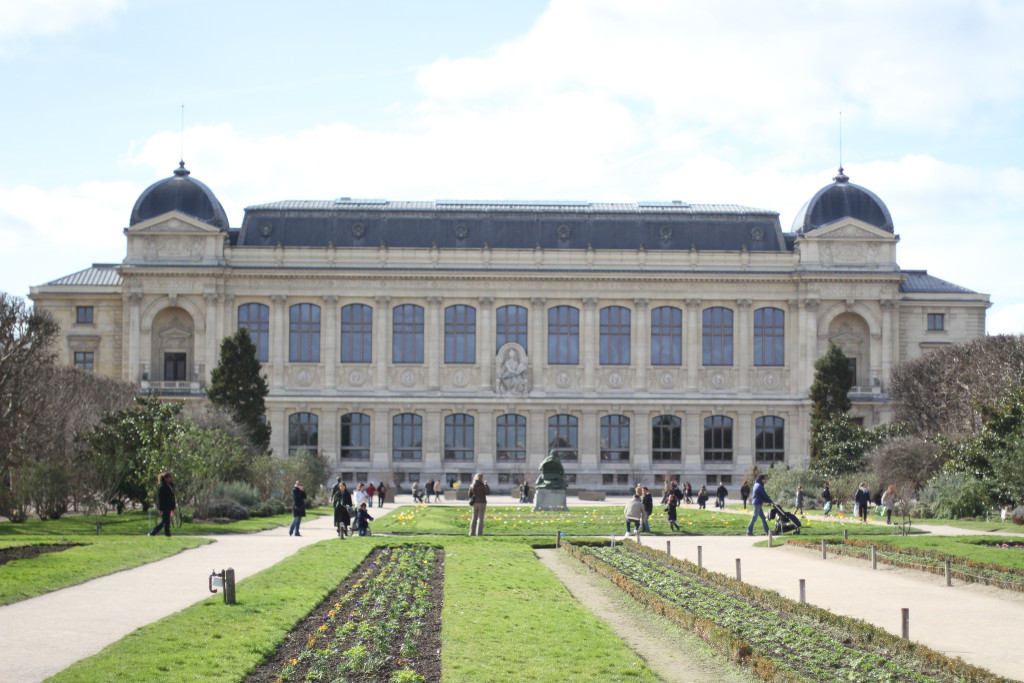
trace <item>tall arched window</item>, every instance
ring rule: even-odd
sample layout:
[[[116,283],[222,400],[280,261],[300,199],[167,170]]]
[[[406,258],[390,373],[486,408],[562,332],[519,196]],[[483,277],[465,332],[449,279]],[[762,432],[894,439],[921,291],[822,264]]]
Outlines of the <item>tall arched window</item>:
[[[321,308],[315,304],[303,303],[290,306],[289,361],[294,362],[320,362],[320,336],[321,332],[320,323]]]
[[[447,307],[445,311],[445,334],[444,345],[445,363],[475,363],[476,319],[476,309],[471,306],[459,304]]]
[[[459,413],[446,416],[444,421],[445,429],[444,437],[445,441],[444,459],[450,461],[474,461],[474,418],[466,414]]]
[[[424,308],[410,303],[394,307],[393,312],[393,363],[423,363],[424,326]]]
[[[660,415],[652,419],[652,462],[681,462],[681,418],[671,415]]]
[[[394,461],[403,460],[422,460],[422,419],[418,414],[404,413],[393,416],[392,455]]]
[[[577,308],[563,305],[550,308],[548,312],[548,364],[579,364],[579,312]]]
[[[766,307],[754,311],[754,366],[781,366],[785,364],[784,358],[785,336],[785,314],[781,309]]]
[[[723,307],[713,307],[703,310],[703,364],[712,366],[723,365],[733,365],[733,311]]]
[[[517,414],[506,414],[498,417],[496,421],[496,456],[498,461],[526,461],[526,428],[527,422],[525,417]]]
[[[669,306],[662,306],[651,310],[651,365],[681,365],[682,327],[682,310]]]
[[[572,415],[560,414],[549,418],[549,452],[553,453],[558,460],[565,461],[576,461],[578,457],[578,419]]]
[[[703,455],[705,463],[731,463],[733,459],[733,420],[727,416],[716,415],[704,418],[704,451]]]
[[[629,462],[630,421],[628,417],[621,415],[609,415],[601,418],[600,423],[600,456],[602,461]]]
[[[755,419],[755,462],[769,464],[783,463],[785,459],[784,436],[784,420],[777,416],[766,416]]]
[[[312,413],[304,412],[289,414],[288,423],[288,445],[289,455],[301,450],[313,452],[318,451],[318,416]]]
[[[370,416],[362,413],[348,413],[341,417],[340,459],[345,460],[370,460]]]
[[[370,306],[362,304],[350,304],[341,308],[341,363],[372,363],[372,319],[373,311]]]
[[[496,339],[495,354],[505,343],[516,343],[529,353],[528,340],[528,312],[526,308],[518,305],[507,305],[498,308],[496,312]]]
[[[630,364],[631,318],[629,309],[621,306],[611,306],[600,309],[599,362],[603,365],[626,365]]]
[[[269,306],[257,303],[247,303],[238,307],[238,328],[245,328],[249,331],[251,340],[256,348],[256,358],[261,362],[267,362],[269,354]]]

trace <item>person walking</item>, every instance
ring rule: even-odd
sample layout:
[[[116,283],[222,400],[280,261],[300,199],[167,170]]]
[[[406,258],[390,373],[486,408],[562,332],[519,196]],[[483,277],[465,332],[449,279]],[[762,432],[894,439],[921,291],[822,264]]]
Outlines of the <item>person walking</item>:
[[[356,516],[356,524],[359,536],[366,536],[370,535],[369,521],[374,519],[369,513],[366,502],[361,503]]]
[[[684,499],[686,504],[692,504],[692,489],[691,485],[688,481],[684,483]]]
[[[300,531],[300,526],[302,518],[306,515],[305,508],[306,495],[302,482],[297,480],[293,488],[292,493],[293,502],[292,506],[293,520],[289,528],[289,536],[301,536]]]
[[[632,499],[628,502],[624,508],[624,514],[626,521],[626,534],[629,534],[633,525],[638,532],[641,528],[644,516],[644,509],[640,494],[635,493]]]
[[[431,501],[431,497],[433,493],[434,482],[433,479],[428,479],[424,485],[422,491],[423,498],[423,502],[429,504]]]
[[[173,486],[173,475],[169,472],[163,472],[158,475],[158,483],[156,491],[156,509],[161,515],[161,521],[147,534],[150,536],[155,536],[163,529],[165,536],[170,537],[171,519],[172,512],[176,509],[176,501]]]
[[[821,495],[823,503],[823,512],[824,516],[829,517],[832,506],[832,496],[828,482],[824,482],[823,489]]]
[[[708,492],[705,485],[701,485],[700,489],[697,495],[697,501],[698,509],[706,509],[706,502],[709,496]]]
[[[804,514],[804,487],[799,485],[795,497],[795,503],[794,514]]]
[[[371,480],[367,485],[365,490],[368,498],[367,502],[369,507],[372,507],[373,503],[373,500],[376,490]]]
[[[748,536],[754,536],[753,530],[756,519],[760,519],[766,535],[770,533],[766,518],[762,508],[765,503],[773,504],[772,500],[768,495],[765,489],[765,474],[760,474],[756,479],[753,488],[751,501],[753,510],[746,534]]]
[[[885,508],[886,519],[887,525],[891,524],[892,510],[893,506],[896,504],[897,494],[895,485],[890,485],[883,494],[880,501],[881,505]]]
[[[716,507],[721,509],[725,509],[725,500],[728,493],[724,483],[724,480],[720,480],[719,486],[716,491]]]
[[[361,481],[357,486],[356,490],[353,494],[354,505],[357,510],[364,503],[372,502],[369,498],[364,484]]]
[[[418,482],[412,482],[412,488],[411,492],[414,503],[418,503],[421,502],[422,494],[420,490]]]
[[[524,480],[520,487],[521,496],[520,499],[520,503],[530,504],[530,486],[528,482]]]
[[[671,531],[680,531],[679,527],[677,523],[677,515],[678,499],[675,493],[670,493],[666,509],[668,522],[669,522]]]
[[[751,489],[748,480],[744,480],[741,486],[740,493],[744,511],[747,506],[747,502],[750,495]]]
[[[344,536],[351,521],[351,516],[349,511],[344,502],[345,485],[339,476],[337,483],[332,489],[332,495],[331,500],[334,514],[333,517],[334,525],[337,530],[340,538]]]
[[[433,483],[434,502],[440,502],[443,489],[443,485],[440,478],[439,478]]]
[[[343,481],[339,487],[342,503],[349,511],[350,518],[355,512],[353,502],[352,493]]]
[[[642,489],[641,499],[644,509],[644,515],[642,524],[643,532],[650,533],[650,517],[653,511],[653,497],[648,488],[645,485]]]
[[[682,503],[683,499],[683,493],[679,486],[678,482],[674,479],[671,483],[670,495],[674,495],[676,498],[677,506]]]
[[[477,473],[471,486],[470,490],[470,494],[472,509],[472,515],[470,533],[471,536],[481,536],[483,532],[485,514],[487,501],[486,497],[489,492],[489,487],[487,482],[483,478],[482,473]]]
[[[382,480],[377,487],[376,492],[378,499],[378,507],[382,508],[385,501],[387,487]]]
[[[867,523],[868,509],[870,501],[870,493],[868,488],[864,482],[861,482],[859,487],[855,495],[855,502],[858,507],[858,511],[861,523]]]

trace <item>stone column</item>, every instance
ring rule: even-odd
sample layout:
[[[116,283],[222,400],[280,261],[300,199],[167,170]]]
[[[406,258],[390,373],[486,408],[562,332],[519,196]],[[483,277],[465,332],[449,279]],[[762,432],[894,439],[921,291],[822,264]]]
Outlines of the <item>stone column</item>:
[[[275,389],[281,389],[284,385],[284,370],[288,357],[288,332],[289,324],[288,311],[286,305],[287,297],[283,295],[273,295],[272,299],[273,309],[271,313],[271,331],[272,341],[270,347],[269,359],[272,367],[271,386]]]
[[[423,470],[429,476],[444,472],[443,449],[443,420],[440,408],[432,407],[424,411],[423,426],[422,430],[423,438],[422,452],[423,458]]]
[[[329,467],[335,467],[339,465],[340,445],[339,415],[337,409],[332,405],[323,409],[319,418],[318,431],[318,446],[328,460]]]
[[[271,447],[278,457],[286,457],[288,454],[288,432],[287,411],[282,407],[274,406],[267,409],[267,418],[271,427]]]
[[[694,409],[687,412],[683,420],[684,429],[683,440],[683,463],[684,469],[692,479],[694,473],[703,471],[703,428],[702,417],[699,411]]]
[[[742,475],[754,461],[754,431],[752,410],[742,410],[737,413],[734,423],[733,438],[734,472]]]
[[[235,308],[236,295],[221,295],[221,301],[222,311],[219,338],[221,339],[234,334],[237,329],[237,312]]]
[[[548,417],[544,408],[534,407],[527,410],[527,456],[526,469],[528,476],[532,473],[534,478],[541,462],[546,458],[549,449],[548,430]]]
[[[887,386],[894,366],[894,358],[898,357],[898,332],[894,331],[898,328],[892,324],[895,315],[896,305],[893,300],[881,300],[882,316],[882,346],[881,369],[879,380],[881,393],[887,393]]]
[[[482,472],[495,471],[496,449],[496,442],[495,425],[497,417],[501,412],[483,409],[474,415],[474,453],[477,469]]]
[[[336,386],[336,374],[340,359],[340,350],[339,346],[340,326],[338,315],[338,295],[326,295],[322,297],[324,313],[322,317],[321,334],[321,344],[322,348],[321,359],[324,370],[323,387],[329,391],[333,391]]]
[[[630,417],[630,457],[632,468],[644,471],[650,471],[652,466],[651,439],[651,419],[649,410],[635,410]]]
[[[748,299],[738,299],[737,304],[737,316],[735,320],[734,334],[733,363],[738,374],[738,390],[743,393],[748,393],[750,389],[750,374],[753,362],[752,326],[751,315],[752,301]]]
[[[542,390],[546,390],[543,368],[551,362],[547,357],[545,337],[546,322],[545,318],[546,310],[546,299],[542,297],[533,297],[531,301],[529,327],[530,343],[531,347],[528,351],[530,359],[530,364],[533,369],[533,376],[534,390],[539,385]],[[546,456],[546,447],[542,459]],[[545,436],[544,444],[548,443]]]
[[[583,365],[583,389],[586,393],[595,391],[596,385],[597,370],[599,358],[597,354],[599,334],[596,311],[599,299],[586,297],[583,301],[583,319],[580,326],[580,361]]]
[[[218,311],[220,297],[215,293],[204,293],[205,311],[206,341],[204,373],[202,380],[205,386],[209,385],[213,368],[218,364],[219,360],[218,346],[220,337]]]
[[[375,298],[376,306],[374,318],[374,353],[376,364],[376,389],[381,390],[386,389],[388,385],[389,351],[389,340],[391,336],[391,331],[389,323],[390,317],[390,296],[379,296]]]
[[[479,301],[477,332],[477,363],[480,369],[480,389],[488,392],[492,390],[492,379],[495,354],[494,343],[494,324],[492,320],[494,297],[479,297]]]
[[[129,305],[129,320],[127,358],[127,364],[122,374],[122,380],[137,384],[142,377],[141,366],[143,357],[141,351],[141,308],[142,294],[138,292],[131,292],[127,297]]]
[[[813,381],[814,371],[814,362],[819,358],[818,337],[818,322],[816,312],[820,302],[816,299],[808,299],[803,302],[803,308],[801,319],[804,335],[805,352],[802,356],[807,361],[802,363],[803,376],[798,384],[801,395],[806,395]]]
[[[442,298],[437,296],[431,296],[426,299],[428,306],[425,332],[424,337],[424,360],[427,366],[427,388],[436,391],[440,389],[440,366],[444,352],[444,331],[441,316]]]
[[[371,412],[371,458],[370,469],[376,471],[394,470],[391,457],[392,418],[387,408],[376,407]]]
[[[687,318],[683,336],[685,359],[687,374],[687,392],[693,393],[698,391],[698,382],[702,359],[702,332],[700,312],[701,299],[687,299],[685,303],[687,310]]]
[[[634,303],[635,308],[633,314],[631,348],[634,360],[633,365],[635,369],[634,390],[644,392],[647,388],[647,378],[649,365],[650,337],[650,328],[649,299],[643,298],[635,298]]]
[[[578,424],[578,461],[579,465],[578,470],[579,474],[599,472],[600,462],[599,420],[596,408],[587,407],[582,410],[582,414]]]

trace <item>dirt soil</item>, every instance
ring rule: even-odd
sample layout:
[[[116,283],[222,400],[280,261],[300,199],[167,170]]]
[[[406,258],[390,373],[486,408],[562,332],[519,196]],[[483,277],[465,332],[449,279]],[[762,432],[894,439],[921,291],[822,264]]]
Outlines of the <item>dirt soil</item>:
[[[44,553],[59,552],[82,544],[51,544],[49,545],[41,545],[23,546],[4,548],[0,549],[0,566],[8,562],[14,560],[35,558]]]
[[[699,637],[678,627],[663,617],[653,614],[611,583],[559,550],[542,549],[535,551],[540,561],[559,578],[576,600],[608,625],[616,635],[644,659],[650,668],[666,682],[714,681],[718,683],[751,683],[758,680],[744,669],[730,662],[716,653]]]

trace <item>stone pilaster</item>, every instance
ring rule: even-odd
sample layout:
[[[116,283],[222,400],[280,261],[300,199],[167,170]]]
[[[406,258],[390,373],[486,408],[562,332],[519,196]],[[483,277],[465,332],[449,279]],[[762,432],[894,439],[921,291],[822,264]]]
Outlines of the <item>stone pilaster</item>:
[[[271,386],[275,389],[282,389],[284,385],[284,370],[288,357],[288,332],[289,322],[287,306],[287,297],[283,295],[275,295],[271,297],[272,303],[272,309],[270,318],[271,326],[271,341],[269,358],[272,368]]]
[[[391,317],[390,296],[378,296],[375,300],[376,305],[374,319],[374,351],[376,366],[376,388],[381,391],[388,387],[388,369],[390,360],[389,351],[389,341],[392,333],[389,322]]]
[[[638,298],[633,300],[635,308],[632,317],[631,353],[634,360],[633,365],[635,369],[634,386],[635,391],[645,391],[649,365],[650,339],[650,322],[649,299],[643,298]]]
[[[692,393],[698,391],[698,380],[702,357],[701,299],[687,299],[685,303],[687,308],[686,317],[686,323],[683,334],[683,343],[687,373],[687,392]]]
[[[583,389],[586,393],[595,391],[598,360],[598,351],[599,329],[597,315],[598,298],[584,298],[583,302],[583,314],[579,332],[580,360],[583,366]]]
[[[738,378],[738,388],[741,393],[746,393],[750,391],[750,374],[753,363],[753,352],[752,315],[751,310],[753,302],[749,299],[738,299],[737,304],[737,315],[735,321],[734,334],[733,363],[736,367]]]
[[[478,299],[479,306],[477,320],[477,362],[480,368],[480,390],[485,391],[490,391],[492,387],[493,366],[495,357],[494,340],[495,329],[493,319],[493,310],[494,298],[485,296]]]
[[[326,390],[331,391],[336,387],[336,374],[340,359],[339,339],[340,335],[340,324],[338,314],[338,303],[339,297],[335,295],[324,295],[323,299],[323,311],[321,331],[321,343],[322,347],[321,360],[324,370],[323,385]]]
[[[426,316],[426,327],[424,337],[424,360],[427,366],[427,384],[429,389],[436,391],[440,389],[440,365],[444,352],[444,332],[441,315],[441,310],[443,301],[442,297],[430,296],[427,300],[428,308]]]

